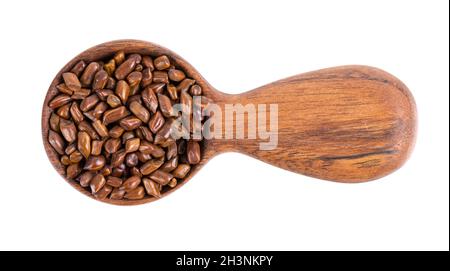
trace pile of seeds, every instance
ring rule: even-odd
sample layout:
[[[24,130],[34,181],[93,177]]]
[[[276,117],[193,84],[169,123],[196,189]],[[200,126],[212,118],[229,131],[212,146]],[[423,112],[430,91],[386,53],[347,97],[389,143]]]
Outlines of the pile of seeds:
[[[56,87],[59,92],[47,105],[54,111],[50,115],[48,140],[50,144],[59,155],[60,161],[65,168],[66,176],[69,180],[78,182],[80,186],[88,190],[98,199],[131,200],[141,199],[145,197],[161,197],[161,193],[173,188],[187,176],[192,166],[200,162],[201,153],[199,141],[183,139],[174,140],[171,134],[171,123],[177,117],[172,108],[173,104],[182,104],[192,112],[192,96],[202,96],[202,89],[194,80],[187,77],[184,71],[174,66],[166,55],[154,57],[137,54],[125,55],[124,51],[118,51],[111,60],[87,63],[81,61],[74,65],[70,72],[63,73],[61,83]]]

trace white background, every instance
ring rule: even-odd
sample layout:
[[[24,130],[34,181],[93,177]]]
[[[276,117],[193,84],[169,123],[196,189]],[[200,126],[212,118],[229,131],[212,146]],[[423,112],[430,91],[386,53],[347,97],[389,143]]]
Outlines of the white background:
[[[449,28],[448,1],[222,1],[127,1],[0,1],[1,138],[0,143],[1,174],[0,199],[0,250],[46,249],[201,250],[390,250],[449,250]],[[379,67],[397,76],[410,88],[418,104],[419,133],[415,151],[402,169],[380,180],[356,185],[341,184],[317,180],[281,170],[240,154],[225,154],[215,158],[185,186],[170,196],[154,203],[132,207],[118,207],[101,203],[83,196],[62,180],[48,161],[41,140],[41,106],[49,84],[61,67],[75,55],[92,46],[106,41],[125,38],[143,39],[166,46],[184,57],[214,86],[229,93],[239,93],[294,74],[331,66],[350,64],[364,64]]]

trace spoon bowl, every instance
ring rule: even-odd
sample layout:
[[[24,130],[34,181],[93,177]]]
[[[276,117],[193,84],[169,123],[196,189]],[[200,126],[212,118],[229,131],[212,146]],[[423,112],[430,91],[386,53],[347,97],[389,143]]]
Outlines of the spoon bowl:
[[[122,50],[127,54],[134,53],[153,56],[166,54],[174,65],[180,68],[202,88],[204,95],[225,112],[228,105],[267,105],[277,105],[277,145],[271,149],[262,149],[260,144],[267,142],[267,138],[222,138],[204,139],[201,143],[202,158],[199,164],[193,166],[188,176],[181,180],[175,188],[162,190],[162,198],[181,187],[195,175],[211,158],[220,153],[232,151],[240,152],[281,168],[305,175],[321,179],[349,183],[370,181],[384,176],[399,168],[406,160],[413,149],[416,133],[416,108],[414,100],[407,87],[395,77],[379,69],[365,66],[344,66],[324,69],[297,75],[236,95],[226,94],[215,89],[185,60],[170,50],[150,42],[135,40],[117,40],[95,46],[81,53],[66,64],[57,74],[51,84],[45,98],[42,113],[42,136],[46,152],[52,164],[57,171],[69,184],[82,193],[92,198],[97,199],[76,182],[66,178],[64,167],[61,163],[56,152],[47,141],[49,130],[49,119],[52,111],[48,106],[49,101],[59,93],[56,87],[60,82],[62,74],[68,71],[80,60],[87,62],[102,60],[112,56],[116,52]],[[103,202],[120,205],[130,205],[146,203],[160,198],[147,197],[140,200],[120,200],[104,199]],[[237,126],[234,120],[223,117],[220,124],[224,127],[232,127],[236,133],[241,132],[245,135],[249,133],[249,128]],[[235,111],[236,117],[245,117],[247,112]],[[258,123],[257,134],[262,129]]]

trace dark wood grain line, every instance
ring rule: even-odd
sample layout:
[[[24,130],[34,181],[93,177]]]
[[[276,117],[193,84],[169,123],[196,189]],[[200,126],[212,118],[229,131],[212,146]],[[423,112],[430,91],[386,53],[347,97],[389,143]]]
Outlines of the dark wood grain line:
[[[377,151],[373,152],[356,154],[352,155],[342,156],[334,156],[324,157],[320,157],[321,160],[326,160],[324,161],[331,160],[349,160],[363,158],[370,156],[378,155],[393,154],[397,153],[397,151],[395,150],[383,150],[381,151]]]

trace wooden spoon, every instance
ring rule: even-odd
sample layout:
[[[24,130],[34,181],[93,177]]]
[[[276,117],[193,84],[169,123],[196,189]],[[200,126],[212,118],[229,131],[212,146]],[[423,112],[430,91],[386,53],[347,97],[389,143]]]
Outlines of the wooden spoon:
[[[416,131],[416,108],[414,100],[407,87],[395,77],[379,69],[365,66],[349,66],[335,67],[296,75],[238,95],[231,95],[220,92],[212,86],[185,60],[171,51],[153,43],[135,40],[119,40],[102,44],[89,49],[74,58],[58,73],[50,86],[44,102],[42,117],[42,135],[48,157],[60,175],[64,177],[65,173],[56,153],[47,141],[49,128],[48,121],[52,110],[46,105],[57,93],[56,86],[60,81],[62,73],[71,69],[74,64],[81,60],[88,62],[108,58],[121,49],[128,53],[139,53],[145,55],[166,55],[202,87],[204,95],[214,101],[219,107],[224,108],[225,104],[278,104],[278,144],[274,150],[260,150],[260,143],[268,140],[252,139],[218,139],[204,140],[201,162],[191,170],[189,176],[174,189],[169,190],[163,194],[165,196],[183,185],[215,155],[226,152],[240,152],[281,168],[316,178],[334,181],[352,183],[373,180],[384,176],[399,168],[407,159],[414,146]],[[151,197],[140,200],[103,200],[109,203],[124,205],[145,203],[157,199]],[[90,193],[73,181],[67,181],[84,195],[94,198]]]

